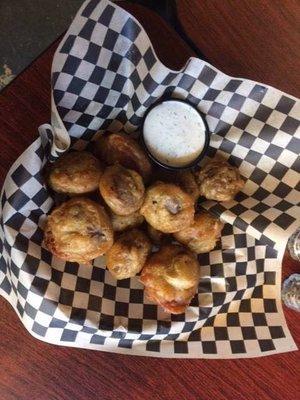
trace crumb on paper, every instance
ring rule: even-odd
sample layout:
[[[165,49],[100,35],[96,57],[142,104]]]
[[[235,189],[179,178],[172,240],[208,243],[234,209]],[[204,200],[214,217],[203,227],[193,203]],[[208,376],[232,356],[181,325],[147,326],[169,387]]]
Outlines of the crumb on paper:
[[[13,80],[15,76],[12,72],[12,71],[8,66],[7,64],[4,64],[2,68],[4,73],[0,74],[0,89],[4,87],[8,84]]]

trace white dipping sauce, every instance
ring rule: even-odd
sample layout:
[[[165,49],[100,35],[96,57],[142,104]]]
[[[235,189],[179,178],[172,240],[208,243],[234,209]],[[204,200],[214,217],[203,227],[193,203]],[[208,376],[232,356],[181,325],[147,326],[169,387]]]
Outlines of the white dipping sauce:
[[[150,153],[159,161],[169,166],[178,167],[183,167],[192,163],[201,153],[205,145],[206,133],[205,135],[206,127],[199,113],[193,107],[186,103],[179,101],[169,101],[167,100],[157,105],[149,112],[144,121],[143,132],[144,141]]]

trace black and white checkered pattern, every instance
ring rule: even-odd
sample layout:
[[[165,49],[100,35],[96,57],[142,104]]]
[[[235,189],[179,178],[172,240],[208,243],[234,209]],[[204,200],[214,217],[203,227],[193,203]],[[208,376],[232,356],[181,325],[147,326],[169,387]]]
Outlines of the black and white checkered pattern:
[[[300,162],[299,101],[278,91],[247,80],[232,79],[199,59],[191,59],[181,72],[171,72],[157,59],[145,32],[136,20],[120,8],[106,1],[95,1],[84,5],[76,24],[70,31],[58,50],[53,65],[53,93],[58,112],[71,136],[91,141],[97,130],[101,129],[134,131],[140,126],[145,110],[158,99],[165,95],[186,99],[195,105],[205,116],[212,134],[210,156],[217,154],[227,159],[238,167],[248,183],[238,199],[225,205],[209,202],[204,206],[267,244],[273,246],[297,228],[297,207],[299,200],[296,186],[299,182]]]
[[[41,136],[19,158],[8,173],[1,196],[0,267],[0,292],[15,308],[27,329],[35,336],[51,343],[125,353],[166,357],[204,357],[211,358],[248,357],[293,350],[295,346],[286,326],[280,303],[281,260],[286,240],[299,224],[299,160],[300,146],[299,127],[300,101],[277,90],[254,82],[229,77],[203,61],[192,57],[182,71],[170,71],[158,60],[143,28],[132,16],[116,5],[106,0],[91,0],[84,3],[56,53],[52,67],[53,109],[52,125],[40,127]],[[201,280],[198,292],[185,314],[171,316],[145,298],[142,286],[136,278],[117,281],[105,269],[105,260],[99,257],[91,267],[60,261],[42,247],[43,226],[53,201],[44,184],[42,169],[47,161],[56,159],[69,145],[69,134],[75,147],[83,148],[103,130],[134,132],[138,129],[146,109],[164,95],[186,99],[197,106],[206,119],[212,134],[208,157],[221,155],[239,168],[248,183],[234,201],[226,203],[204,202],[199,204],[227,222],[218,248],[199,258],[201,265]]]

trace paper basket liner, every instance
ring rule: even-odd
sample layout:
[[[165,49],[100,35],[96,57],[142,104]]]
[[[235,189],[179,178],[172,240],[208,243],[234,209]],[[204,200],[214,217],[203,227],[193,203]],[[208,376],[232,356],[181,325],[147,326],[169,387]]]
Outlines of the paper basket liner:
[[[300,224],[299,197],[300,134],[299,130],[300,100],[271,87],[248,80],[230,77],[200,59],[190,58],[182,70],[173,72],[159,61],[147,35],[138,21],[126,11],[109,1],[90,0],[83,4],[55,54],[52,69],[52,124],[39,127],[40,137],[18,158],[7,175],[1,195],[0,262],[0,292],[12,305],[26,328],[33,336],[50,343],[129,354],[167,357],[216,358],[252,357],[294,350],[296,347],[286,325],[280,301],[281,262],[287,239]],[[221,156],[237,167],[247,180],[244,190],[232,202],[222,203],[208,201],[200,205],[226,222],[219,246],[208,254],[200,255],[201,279],[198,292],[185,314],[169,315],[148,300],[137,278],[116,281],[106,269],[104,257],[96,259],[91,267],[59,260],[41,245],[45,220],[53,204],[53,200],[44,183],[43,168],[48,160],[53,161],[71,145],[80,150],[93,140],[98,130],[137,132],[146,109],[164,95],[185,99],[197,106],[206,119],[211,133],[208,157]]]

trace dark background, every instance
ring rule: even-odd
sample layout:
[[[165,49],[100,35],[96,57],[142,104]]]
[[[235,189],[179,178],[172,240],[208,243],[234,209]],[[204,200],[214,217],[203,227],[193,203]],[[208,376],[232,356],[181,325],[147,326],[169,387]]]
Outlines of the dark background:
[[[84,0],[0,0],[0,91],[17,75],[23,70],[59,37],[67,29]],[[153,9],[162,14],[174,25],[172,18],[174,18],[175,0],[127,0],[127,2],[141,4]],[[116,0],[121,3],[126,0]]]
[[[45,49],[60,35],[67,29],[83,0],[0,0],[0,91],[10,80],[10,74],[17,75],[27,66]],[[11,70],[6,70],[5,65]]]

